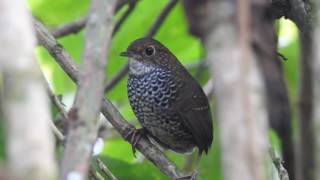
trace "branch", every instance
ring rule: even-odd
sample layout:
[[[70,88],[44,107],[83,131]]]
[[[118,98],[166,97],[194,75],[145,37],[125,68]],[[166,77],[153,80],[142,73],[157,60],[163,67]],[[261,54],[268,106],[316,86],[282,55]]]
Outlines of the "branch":
[[[161,26],[165,19],[168,15],[169,13],[177,3],[179,1],[177,0],[169,0],[169,2],[163,9],[159,15],[156,19],[153,24],[149,30],[146,34],[145,36],[147,37],[151,37],[155,35],[159,28]]]
[[[272,3],[272,12],[273,18],[280,18],[283,16],[292,20],[297,25],[301,32],[305,34],[309,33],[312,29],[312,22],[310,9],[309,11],[307,7],[306,1],[300,0],[273,0]]]
[[[132,0],[129,2],[129,6],[128,8],[124,14],[122,16],[117,22],[114,28],[112,35],[114,36],[118,31],[123,23],[131,13],[134,9],[137,3],[137,0]]]
[[[35,35],[32,29],[32,25],[30,17],[23,1],[1,0],[0,5],[1,9],[0,14],[0,40],[1,44],[0,63],[0,70],[2,74],[3,86],[3,94],[1,94],[3,99],[3,116],[7,123],[6,136],[6,150],[9,170],[19,177],[26,179],[56,179],[57,172],[54,154],[54,140],[50,128],[50,111],[44,87],[41,80],[41,74],[34,58],[33,49],[35,46]]]
[[[113,28],[112,18],[116,4],[116,0],[111,0],[107,1],[103,0],[92,0],[91,6],[86,26],[87,27],[85,35],[85,46],[81,68],[76,96],[72,109],[75,110],[75,119],[68,122],[68,134],[62,162],[62,179],[68,179],[70,174],[78,173],[76,174],[83,179],[87,176],[92,148],[97,136],[97,118],[99,114],[100,107],[103,96],[103,84],[105,76],[105,71],[107,52],[110,46],[111,36]]]
[[[291,10],[289,14],[289,18],[293,20],[297,25],[302,32],[307,34],[311,31],[312,27],[311,20],[311,15],[307,14],[310,12],[307,12],[305,1],[301,0],[290,0],[291,8]]]
[[[314,179],[320,179],[320,154],[317,152],[320,152],[320,130],[319,132],[320,126],[320,50],[319,52],[320,44],[320,2],[315,0],[312,0],[314,7],[314,12],[316,16],[315,19],[316,21],[314,30],[311,35],[313,40],[312,51],[312,65],[313,96],[313,107],[312,126],[314,134],[313,133],[314,139],[314,149],[315,155],[314,153],[315,158],[314,171]]]
[[[269,154],[271,158],[273,163],[276,168],[277,169],[280,180],[289,180],[289,176],[287,170],[283,167],[282,160],[278,157],[276,157],[276,155],[274,151],[271,146],[271,148],[269,150]]]
[[[71,58],[70,54],[65,51],[65,50],[56,40],[50,33],[40,22],[35,19],[33,19],[34,29],[35,27],[37,38],[39,43],[45,47],[53,58],[58,59],[67,59],[64,61],[57,61],[62,68],[62,69],[66,69],[70,70],[66,72],[69,77],[74,81],[77,82],[77,78],[79,75],[79,73],[73,59]]]
[[[168,4],[164,7],[159,16],[158,16],[153,24],[145,36],[147,37],[151,37],[155,35],[161,25],[164,21],[167,16],[174,6],[177,4],[178,0],[170,0]],[[129,70],[129,62],[127,62],[121,69],[105,86],[105,93],[106,93],[113,88],[116,84],[122,80],[128,72]]]
[[[88,17],[86,16],[84,16],[72,22],[65,24],[61,25],[52,31],[52,33],[55,38],[59,38],[70,34],[74,34],[77,33],[82,30],[85,26],[87,22]],[[115,12],[117,12],[127,3],[129,3],[129,7],[130,11],[132,11],[137,1],[138,0],[118,0],[117,3],[116,7]],[[122,21],[130,14],[130,12],[126,12],[124,16],[121,18],[120,18],[119,22],[115,25],[114,32],[116,32],[121,25]]]
[[[117,179],[112,173],[109,169],[101,160],[97,158],[96,161],[98,166],[101,170],[108,178],[110,180],[117,180]]]
[[[52,31],[52,35],[56,38],[59,38],[70,34],[74,34],[79,32],[80,31],[85,27],[87,20],[87,16],[83,17],[82,17],[70,23],[65,24],[58,27]]]
[[[129,63],[126,63],[113,78],[109,81],[107,83],[105,86],[104,91],[106,93],[110,91],[117,83],[121,81],[124,76],[128,73],[129,69]]]
[[[69,54],[64,50],[62,46],[58,46],[56,41],[49,32],[49,31],[42,26],[39,22],[35,22],[35,26],[39,43],[44,46],[62,68],[76,84],[78,77],[79,73],[73,60],[71,59]],[[180,177],[180,172],[177,171],[174,164],[170,162],[158,148],[146,139],[142,138],[138,143],[137,148],[141,153],[158,167],[162,172],[168,176],[173,179]],[[121,135],[123,137],[124,137],[135,128],[124,119],[114,105],[107,99],[103,99],[102,102],[101,111],[106,118]],[[64,52],[62,55],[56,48]]]
[[[52,103],[56,106],[59,111],[59,112],[63,119],[67,119],[67,112],[64,107],[64,106],[57,96],[53,94],[48,85],[47,86],[47,92],[49,96]]]
[[[51,102],[62,112],[66,112],[65,108],[62,106],[62,102],[55,96],[49,88],[50,87],[47,87],[47,91],[49,95],[51,98]],[[97,164],[98,162],[98,168],[103,172],[108,174],[106,175],[110,178],[108,179],[116,180],[118,180],[117,179],[107,167],[99,158],[96,158]],[[62,133],[51,120],[51,127],[58,140],[64,144],[65,138],[65,137]],[[94,167],[91,163],[90,171],[90,175],[95,179],[103,179],[103,178],[100,173],[94,170]],[[68,119],[67,114],[65,114],[65,118]]]
[[[313,106],[314,102],[313,91],[313,82],[312,80],[313,76],[312,72],[313,66],[313,60],[312,55],[313,43],[314,39],[311,37],[311,33],[309,33],[304,35],[300,34],[300,50],[301,54],[299,66],[299,70],[298,105],[298,121],[299,125],[298,148],[297,154],[299,158],[297,160],[297,165],[301,167],[296,169],[297,178],[301,177],[303,179],[313,179],[313,172],[315,172],[314,166],[316,153],[314,148],[315,142],[313,128],[312,116],[314,107]]]

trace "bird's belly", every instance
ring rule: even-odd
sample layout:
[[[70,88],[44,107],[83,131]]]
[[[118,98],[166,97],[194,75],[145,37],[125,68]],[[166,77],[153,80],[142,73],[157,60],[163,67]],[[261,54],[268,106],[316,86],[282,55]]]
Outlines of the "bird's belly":
[[[195,145],[195,143],[191,133],[188,129],[184,124],[183,121],[177,112],[170,110],[173,102],[175,101],[177,90],[176,86],[165,82],[170,82],[170,80],[162,80],[156,75],[150,75],[139,79],[137,78],[129,78],[128,85],[128,95],[130,104],[142,127],[146,129],[153,139],[155,139],[158,143],[166,148],[172,149],[177,152],[183,153],[190,152]]]
[[[172,149],[172,150],[183,153],[191,151],[195,145],[192,136],[191,132],[186,128],[177,114],[159,113],[155,108],[153,112],[143,112],[141,117],[138,118],[141,124],[151,135],[158,143],[166,148]]]
[[[136,99],[130,102],[135,105],[134,112],[136,115],[143,128],[145,128],[152,138],[163,147],[171,149],[177,152],[184,153],[191,152],[195,146],[195,143],[191,133],[186,127],[183,123],[182,120],[177,113],[172,113],[164,112],[164,109],[158,109],[152,106],[142,98],[140,99]]]

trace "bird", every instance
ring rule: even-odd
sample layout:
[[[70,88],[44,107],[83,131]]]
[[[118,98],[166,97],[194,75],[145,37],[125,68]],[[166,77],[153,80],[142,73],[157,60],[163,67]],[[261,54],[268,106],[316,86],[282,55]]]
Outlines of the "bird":
[[[127,84],[127,90],[129,102],[134,113],[143,128],[127,134],[134,149],[137,142],[142,135],[146,135],[155,143],[163,149],[169,149],[175,152],[185,154],[192,153],[197,147],[199,157],[204,152],[207,154],[213,140],[213,128],[212,117],[209,102],[205,94],[200,85],[196,80],[179,61],[171,51],[158,41],[150,37],[146,37],[135,40],[130,44],[125,52],[119,54],[128,58],[129,68],[129,72]]]

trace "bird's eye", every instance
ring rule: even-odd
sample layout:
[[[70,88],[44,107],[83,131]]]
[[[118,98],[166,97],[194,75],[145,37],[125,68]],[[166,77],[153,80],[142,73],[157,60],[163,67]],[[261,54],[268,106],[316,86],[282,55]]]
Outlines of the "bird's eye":
[[[151,56],[154,55],[155,51],[155,48],[152,46],[150,46],[145,49],[145,53],[147,56]]]

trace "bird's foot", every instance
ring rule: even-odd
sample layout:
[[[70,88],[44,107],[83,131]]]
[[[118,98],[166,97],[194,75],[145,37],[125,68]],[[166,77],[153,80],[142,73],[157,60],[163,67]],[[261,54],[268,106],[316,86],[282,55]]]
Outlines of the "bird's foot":
[[[146,134],[145,130],[142,128],[138,129],[133,129],[129,131],[125,137],[125,138],[132,146],[132,150],[134,157],[136,157],[135,154],[136,152],[136,148],[137,144],[142,137],[143,136],[147,135]]]
[[[191,175],[188,175],[184,176],[174,179],[175,180],[196,180],[196,178],[198,174],[199,173],[195,170],[194,170]]]

